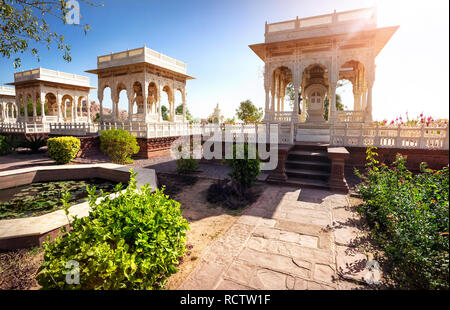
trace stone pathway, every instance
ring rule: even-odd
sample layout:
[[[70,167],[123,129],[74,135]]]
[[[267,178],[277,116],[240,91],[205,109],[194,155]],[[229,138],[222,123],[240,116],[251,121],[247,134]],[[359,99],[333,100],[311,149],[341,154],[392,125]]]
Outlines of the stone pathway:
[[[211,243],[205,251],[196,268],[179,289],[338,289],[361,289],[366,287],[349,280],[355,280],[364,283],[363,277],[367,272],[365,268],[367,257],[357,246],[357,240],[362,234],[354,223],[359,217],[350,211],[347,196],[326,191],[310,189],[298,189],[276,186],[268,186],[257,202],[250,207],[230,229],[226,234]]]

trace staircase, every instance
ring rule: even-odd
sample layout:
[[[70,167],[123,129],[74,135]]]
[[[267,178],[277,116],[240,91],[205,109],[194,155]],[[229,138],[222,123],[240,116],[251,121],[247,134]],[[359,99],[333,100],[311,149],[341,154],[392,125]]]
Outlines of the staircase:
[[[327,150],[328,144],[313,142],[296,142],[294,147],[288,154],[286,165],[286,174],[288,178],[284,184],[299,187],[304,187],[325,189],[329,188],[328,182],[330,175],[331,166]]]

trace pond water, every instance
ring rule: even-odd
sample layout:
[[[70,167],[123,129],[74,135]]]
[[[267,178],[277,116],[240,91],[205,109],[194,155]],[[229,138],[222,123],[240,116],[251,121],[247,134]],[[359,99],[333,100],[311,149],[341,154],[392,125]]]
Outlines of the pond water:
[[[17,218],[21,217],[36,216],[51,212],[56,210],[62,208],[61,198],[63,193],[67,191],[71,194],[70,203],[73,205],[87,201],[88,194],[86,190],[86,186],[92,187],[95,186],[97,193],[103,192],[112,193],[118,182],[97,178],[84,180],[63,181],[43,182],[29,184],[17,187],[0,190],[0,219]]]

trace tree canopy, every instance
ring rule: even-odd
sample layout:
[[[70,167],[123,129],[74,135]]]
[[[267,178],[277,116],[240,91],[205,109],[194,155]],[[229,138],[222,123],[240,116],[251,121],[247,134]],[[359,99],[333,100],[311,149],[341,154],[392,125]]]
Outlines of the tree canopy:
[[[14,68],[21,67],[21,58],[17,55],[29,52],[39,60],[39,51],[36,46],[41,44],[50,49],[54,44],[63,54],[63,59],[69,63],[71,59],[70,45],[66,41],[64,36],[52,30],[50,26],[50,22],[55,20],[66,25],[68,20],[74,15],[73,11],[78,2],[69,0],[0,0],[0,26],[2,33],[0,37],[0,54],[4,57],[8,58],[15,57],[13,62]],[[89,25],[80,21],[77,25],[77,22],[71,25],[83,30],[85,35],[91,29]],[[77,0],[92,6],[101,6],[86,0]]]
[[[262,120],[263,112],[261,108],[257,108],[251,101],[252,100],[247,100],[242,102],[241,102],[239,107],[236,111],[236,116],[237,114],[238,119],[242,120],[245,124],[252,123],[258,123]]]
[[[181,104],[177,106],[175,110],[175,114],[180,115],[184,114],[183,113],[183,105]],[[187,107],[185,108],[186,120],[190,121],[192,120],[192,116],[190,112]]]

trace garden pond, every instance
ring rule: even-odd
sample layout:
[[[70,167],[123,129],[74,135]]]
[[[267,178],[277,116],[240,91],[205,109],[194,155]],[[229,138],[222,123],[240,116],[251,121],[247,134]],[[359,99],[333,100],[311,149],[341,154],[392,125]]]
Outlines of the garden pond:
[[[69,192],[71,196],[69,201],[72,205],[82,203],[88,201],[88,194],[86,187],[95,187],[98,194],[101,191],[108,193],[112,193],[119,182],[115,182],[98,178],[83,180],[76,180],[33,183],[21,186],[10,188],[0,190],[0,219],[8,219],[42,215],[62,208],[61,198],[63,193]]]

